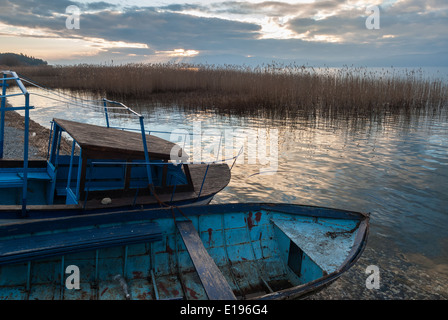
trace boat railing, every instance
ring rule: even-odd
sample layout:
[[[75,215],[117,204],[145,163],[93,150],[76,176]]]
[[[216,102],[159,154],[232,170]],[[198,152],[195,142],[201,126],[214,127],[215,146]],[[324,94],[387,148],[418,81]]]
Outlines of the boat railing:
[[[104,106],[107,125],[108,128],[109,126],[108,107],[108,103],[110,103],[118,106],[127,111],[133,115],[139,117],[140,131],[142,137],[142,141],[145,159],[145,162],[148,163],[150,162],[148,148],[147,144],[145,127],[144,122],[144,116],[141,114],[133,110],[127,106],[120,102],[109,100],[104,98],[103,100]],[[148,181],[152,181],[151,167],[147,164],[146,169],[147,173]]]
[[[132,112],[139,117],[143,115],[136,112],[120,102],[103,99],[104,103],[104,111],[106,122],[107,127],[120,130],[130,131],[134,131],[143,132],[149,135],[154,134],[172,134],[174,133],[169,131],[155,130],[145,130],[144,127],[137,128],[129,127],[117,126],[113,126],[110,124],[109,111],[108,103],[118,105]],[[215,163],[220,161],[225,162],[235,160],[232,165],[232,169],[235,163],[236,159],[240,156],[244,148],[244,143],[240,148],[236,156],[228,159],[220,160],[218,159],[220,154],[222,154],[223,138],[223,133],[218,134],[208,133],[201,133],[199,137],[219,137],[219,144],[215,161],[201,161],[202,164]],[[194,137],[197,133],[186,132],[182,133],[176,132],[177,136],[183,135],[184,136],[182,148],[184,151],[186,146],[187,136],[192,136]]]
[[[5,115],[6,111],[12,111],[25,110],[24,129],[24,146],[23,177],[20,177],[20,181],[14,181],[14,185],[21,184],[22,186],[22,215],[25,215],[26,211],[26,207],[28,179],[28,163],[29,141],[29,111],[35,107],[30,106],[30,95],[17,73],[13,71],[1,71],[3,76],[0,80],[0,85],[2,89],[0,111],[1,115],[0,126],[0,159],[2,159],[4,154],[4,143],[5,121]],[[12,97],[15,96],[24,96],[24,106],[16,107],[6,107],[6,98]],[[7,89],[10,85],[11,82],[19,87],[20,91],[19,93],[7,94]],[[5,183],[4,185],[9,185]]]
[[[86,108],[90,108],[98,111],[103,110],[107,127],[121,130],[141,132],[143,140],[143,149],[147,151],[144,134],[152,135],[153,134],[172,134],[172,132],[157,130],[146,130],[144,122],[144,115],[138,112],[121,102],[112,100],[106,98],[98,99],[87,99],[74,96],[65,93],[61,93],[46,87],[33,81],[22,75],[19,76],[22,81],[47,93],[53,95],[52,99],[51,97],[33,92],[29,92],[31,94],[69,104],[70,105],[75,105]],[[110,114],[117,110],[120,111],[125,111],[139,118],[139,127],[112,126]],[[222,134],[201,133],[201,137],[214,137],[221,136],[219,143],[221,149],[222,141]],[[51,120],[50,137],[50,142],[53,128],[53,123]],[[184,133],[184,136],[191,135],[195,135],[195,133]],[[187,140],[185,137],[183,147],[185,150],[185,143]],[[148,162],[149,158],[144,159]],[[49,156],[49,148],[47,154]],[[218,154],[222,151],[218,150]],[[177,133],[175,134],[179,135],[181,134]]]
[[[114,101],[104,98],[103,97],[104,112],[105,110],[106,125],[109,129],[110,126],[109,122],[108,103],[113,104],[119,106],[123,109],[128,111],[138,117],[140,118],[144,117],[141,114],[133,110],[124,104],[120,102]]]
[[[145,135],[150,135],[156,133],[169,134],[173,133],[171,132],[156,130],[145,130],[143,119],[145,119],[143,115],[133,110],[121,102],[111,100],[104,98],[103,102],[105,118],[107,127],[121,130],[134,131],[138,131],[142,134],[143,140],[143,145],[145,152],[146,160],[145,158],[145,163],[123,163],[123,165],[133,166],[137,165],[139,166],[146,165],[148,172],[148,178],[151,183],[153,181],[150,167],[151,163],[148,158]],[[128,111],[136,116],[140,118],[140,129],[135,128],[125,127],[111,126],[109,114],[110,109],[109,104],[115,105]],[[232,170],[235,163],[238,158],[242,153],[244,148],[244,144],[240,149],[237,155],[228,159],[220,160],[219,156],[221,152],[223,136],[222,134],[215,134],[205,133],[200,136],[219,137],[219,144],[215,161],[201,161],[200,164],[207,164],[206,169],[202,180],[200,189],[198,193],[198,199],[200,198],[207,176],[210,165],[218,162],[227,163],[233,161],[230,170]],[[184,132],[185,137],[182,148],[185,149],[186,137],[188,135],[195,135],[195,133]],[[97,164],[105,164],[105,162],[92,162],[92,165]],[[176,162],[182,166],[186,162],[178,161]],[[176,188],[174,187],[171,199],[171,202]],[[157,165],[161,165],[161,163],[157,163]],[[168,165],[169,163],[164,164]]]
[[[144,121],[144,116],[130,108],[124,104],[120,102],[111,100],[104,98],[103,102],[106,125],[109,128],[131,131],[137,131],[141,133],[143,141],[143,146],[145,154],[145,161],[147,168],[148,181],[153,182],[150,166],[149,156],[147,147],[146,142],[146,134],[150,135],[156,133],[160,133],[169,134],[172,132],[153,130],[145,130]],[[109,104],[111,104],[123,109],[138,117],[140,121],[140,129],[135,128],[123,127],[111,126],[109,115]],[[207,164],[198,197],[199,198],[202,192],[206,177],[211,163],[215,163],[219,161],[229,161],[234,160],[231,169],[232,169],[237,159],[241,155],[244,146],[239,150],[238,154],[230,159],[220,160],[218,159],[221,152],[222,145],[223,135],[211,134],[207,133],[207,134],[200,135],[219,137],[219,144],[215,161],[209,162],[205,162],[201,161],[202,164]],[[194,135],[194,133],[188,133],[184,133],[185,136],[184,141],[182,148],[185,149],[186,137],[188,135]],[[183,163],[178,161],[181,165]]]
[[[189,162],[161,162],[157,161],[145,162],[107,161],[91,161],[89,165],[89,173],[87,181],[83,207],[85,208],[88,198],[89,191],[93,191],[94,185],[96,169],[102,167],[109,166],[122,167],[122,172],[126,172],[126,170],[130,170],[134,167],[144,167],[142,166],[150,167],[157,166],[161,167],[166,166],[180,166],[178,170],[181,171],[184,166],[190,164]],[[238,154],[230,158],[205,162],[201,162],[201,164],[206,165],[206,169],[201,182],[201,186],[197,193],[197,201],[200,198],[203,190],[209,168],[212,164],[232,163],[230,169],[231,171],[239,156],[240,156],[244,148],[241,148]],[[69,203],[77,203],[77,195],[79,195],[79,184],[76,185],[76,191],[71,188],[70,178],[71,174],[69,174],[67,185],[67,196],[70,198]],[[170,199],[170,202],[172,202],[176,193],[176,188],[182,184],[182,179],[174,178],[173,180],[173,184],[169,184],[172,188]],[[143,185],[135,187],[135,195],[132,205],[134,207],[140,190],[146,188],[146,184],[141,184]],[[123,179],[121,187],[122,189],[126,188],[126,184],[130,182]],[[71,160],[69,172],[71,172],[72,161]],[[175,175],[177,173],[172,171],[171,174]]]
[[[135,131],[142,132],[142,127],[138,128],[118,126],[114,126],[110,125],[109,108],[108,103],[121,106],[123,108],[131,112],[140,117],[142,115],[131,109],[122,103],[121,102],[113,101],[107,99],[103,99],[104,103],[104,111],[106,123],[106,126],[109,128],[128,131]],[[149,135],[154,134],[172,134],[174,133],[169,131],[155,130],[146,130],[145,133]],[[201,133],[201,137],[221,137],[219,142],[221,148],[221,143],[223,135],[221,134]],[[197,134],[195,133],[186,132],[182,134],[185,136],[189,135],[193,136]],[[176,135],[181,135],[180,133],[176,133]],[[222,150],[218,150],[218,154],[219,152]],[[184,144],[186,140],[184,139]]]

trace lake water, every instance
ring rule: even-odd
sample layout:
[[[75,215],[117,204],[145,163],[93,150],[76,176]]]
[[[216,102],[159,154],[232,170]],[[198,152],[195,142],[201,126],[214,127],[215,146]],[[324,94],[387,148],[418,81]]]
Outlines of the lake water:
[[[146,129],[168,132],[178,128],[192,133],[199,125],[202,131],[221,133],[248,130],[257,133],[257,142],[264,133],[268,139],[277,135],[277,141],[268,142],[269,150],[277,150],[276,163],[261,163],[261,157],[254,163],[249,163],[247,147],[232,170],[232,179],[229,185],[214,198],[213,203],[243,202],[282,202],[331,207],[371,213],[371,229],[367,248],[359,262],[330,287],[315,295],[312,299],[448,299],[448,124],[445,116],[387,116],[381,120],[345,119],[324,120],[284,119],[274,121],[260,117],[221,116],[213,112],[200,112],[146,105],[144,101],[124,101],[131,107],[135,107],[145,115]],[[37,108],[31,111],[31,119],[49,128],[51,118],[60,118],[104,125],[105,119],[101,108],[94,110],[47,99],[35,94],[45,95],[45,90],[31,90],[31,104]],[[380,274],[380,289],[366,289],[366,268],[372,265],[378,266]],[[138,128],[138,118],[129,122],[119,115],[111,118],[112,125]],[[270,174],[260,174],[260,169],[267,168]],[[11,104],[18,105],[18,99],[8,99]],[[97,99],[98,97],[82,95],[86,99]],[[169,134],[157,133],[162,137],[169,138]]]

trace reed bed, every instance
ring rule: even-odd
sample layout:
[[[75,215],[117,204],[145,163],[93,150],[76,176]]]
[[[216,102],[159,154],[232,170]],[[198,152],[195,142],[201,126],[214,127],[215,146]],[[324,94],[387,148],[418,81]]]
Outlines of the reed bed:
[[[254,67],[228,65],[224,66],[179,64],[129,64],[116,66],[104,65],[91,65],[20,67],[15,69],[19,74],[50,88],[85,90],[123,101],[131,99],[142,99],[150,103],[187,108],[215,110],[222,113],[233,114],[261,114],[272,117],[316,116],[331,117],[341,116],[368,117],[388,113],[438,113],[445,112],[448,99],[448,85],[442,80],[425,78],[421,70],[410,70],[403,73],[392,69],[372,71],[366,68],[357,68],[349,67],[336,69],[330,68],[318,69],[293,64],[289,65],[271,64]]]

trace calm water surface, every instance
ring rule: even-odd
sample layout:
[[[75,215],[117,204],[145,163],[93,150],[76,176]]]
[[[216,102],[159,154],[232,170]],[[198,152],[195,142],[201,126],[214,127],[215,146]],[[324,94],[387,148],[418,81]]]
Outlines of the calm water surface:
[[[330,287],[314,296],[313,299],[448,299],[448,125],[445,116],[387,116],[379,120],[354,120],[294,119],[273,121],[259,117],[220,116],[212,112],[198,112],[145,105],[144,101],[127,101],[128,105],[142,111],[145,115],[147,129],[170,132],[174,129],[183,129],[193,133],[193,123],[200,124],[202,132],[212,129],[222,133],[226,130],[251,129],[269,134],[277,129],[278,137],[278,168],[268,176],[259,174],[261,168],[266,168],[266,164],[249,164],[247,152],[241,155],[232,171],[232,179],[228,187],[216,196],[212,203],[245,202],[283,202],[331,207],[371,213],[371,230],[367,249],[358,263]],[[101,109],[95,110],[73,106],[31,95],[31,102],[37,108],[30,113],[32,119],[48,127],[52,118],[60,118],[104,125],[105,121]],[[367,289],[365,283],[368,276],[365,269],[370,265],[377,265],[380,271],[380,289]],[[129,122],[120,116],[113,116],[111,124],[138,128],[138,119]],[[9,99],[10,103],[17,104],[16,99]],[[30,90],[35,93],[44,94],[39,90]],[[159,134],[166,139],[170,134]],[[92,99],[96,97],[83,96]]]

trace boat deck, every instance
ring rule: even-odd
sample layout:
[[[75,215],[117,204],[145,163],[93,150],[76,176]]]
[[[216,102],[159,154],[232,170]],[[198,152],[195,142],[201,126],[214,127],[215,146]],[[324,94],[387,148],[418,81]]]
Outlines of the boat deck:
[[[202,190],[201,195],[212,194],[216,193],[222,190],[230,181],[231,177],[231,173],[227,164],[213,164],[209,166]],[[206,165],[192,164],[188,166],[189,168],[195,192],[199,193],[207,166]]]
[[[95,158],[95,154],[101,158],[105,158],[105,156],[112,157],[117,154],[126,154],[131,158],[139,157],[144,159],[144,153],[141,133],[126,131],[114,128],[110,128],[94,125],[59,119],[54,119],[55,122],[77,141],[87,156]],[[152,135],[146,135],[150,159],[158,159],[169,160],[171,151],[176,144]],[[186,160],[188,157],[182,159]]]

